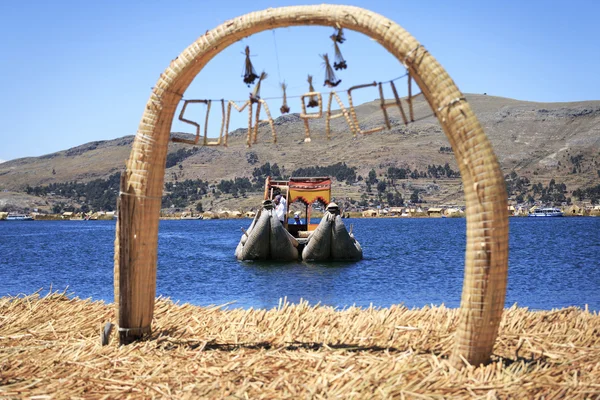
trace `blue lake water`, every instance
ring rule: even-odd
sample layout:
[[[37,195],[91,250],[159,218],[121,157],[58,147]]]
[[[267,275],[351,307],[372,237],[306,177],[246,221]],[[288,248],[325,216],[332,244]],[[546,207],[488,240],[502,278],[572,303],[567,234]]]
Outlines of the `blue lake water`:
[[[160,221],[157,294],[179,301],[202,305],[233,303],[230,307],[273,308],[283,296],[293,303],[301,299],[341,308],[353,305],[386,307],[401,303],[409,307],[420,307],[430,304],[459,307],[462,288],[466,234],[464,219],[347,219],[346,226],[353,225],[353,231],[364,249],[365,260],[348,263],[274,263],[238,262],[233,254],[241,234],[240,227],[248,228],[251,220],[206,220]],[[113,248],[115,233],[115,221],[44,221],[24,222],[0,222],[0,296],[34,293],[39,289],[65,290],[75,296],[113,302]],[[511,218],[510,226],[509,276],[506,305],[518,304],[533,309],[547,309],[588,305],[591,310],[600,311],[600,218]]]

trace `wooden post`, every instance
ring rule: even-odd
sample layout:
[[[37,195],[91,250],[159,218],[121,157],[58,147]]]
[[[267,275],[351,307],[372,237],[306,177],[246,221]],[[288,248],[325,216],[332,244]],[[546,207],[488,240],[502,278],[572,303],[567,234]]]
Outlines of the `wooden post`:
[[[284,227],[287,231],[288,228],[289,206],[289,182],[287,188],[285,197],[286,205],[284,212]]]
[[[408,78],[408,92],[407,101],[409,105],[409,109],[410,121],[414,123],[413,97],[412,99],[412,83],[411,85],[412,79],[412,77],[409,73]]]
[[[307,227],[306,229],[308,232],[308,228],[310,221],[308,211],[309,210],[309,206],[307,205],[305,205],[305,218]]]

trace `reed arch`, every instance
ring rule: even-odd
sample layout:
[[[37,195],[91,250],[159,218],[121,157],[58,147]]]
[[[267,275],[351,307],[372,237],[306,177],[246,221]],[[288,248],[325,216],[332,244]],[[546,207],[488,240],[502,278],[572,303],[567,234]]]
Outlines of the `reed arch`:
[[[175,58],[161,75],[146,105],[121,182],[119,213],[115,245],[115,299],[121,343],[126,343],[150,331],[156,292],[158,226],[170,129],[177,105],[194,78],[211,59],[228,46],[252,34],[280,27],[315,25],[339,27],[360,32],[373,38],[405,65],[430,105],[450,142],[460,169],[466,201],[467,241],[465,257],[465,271],[458,326],[451,361],[458,366],[465,360],[474,365],[487,362],[492,352],[504,306],[507,277],[508,243],[508,221],[507,200],[503,176],[496,157],[482,128],[467,102],[445,70],[410,34],[394,22],[380,15],[358,7],[322,4],[318,5],[275,8],[251,13],[232,19],[205,33]]]

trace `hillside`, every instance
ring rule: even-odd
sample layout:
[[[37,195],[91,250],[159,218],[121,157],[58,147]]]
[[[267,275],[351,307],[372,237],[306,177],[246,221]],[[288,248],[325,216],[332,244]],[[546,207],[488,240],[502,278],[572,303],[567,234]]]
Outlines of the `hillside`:
[[[203,147],[167,170],[165,177],[166,182],[200,179],[213,183],[238,177],[252,177],[253,170],[267,162],[278,165],[285,175],[298,168],[316,165],[325,166],[341,162],[358,169],[356,174],[366,178],[372,168],[382,180],[390,167],[426,170],[428,165],[448,165],[458,171],[452,152],[440,151],[449,144],[426,102],[420,97],[415,103],[415,122],[405,127],[396,109],[389,109],[392,129],[369,135],[360,135],[355,138],[349,133],[343,117],[331,121],[332,134],[329,140],[325,137],[325,118],[310,121],[312,142],[304,143],[304,124],[297,114],[290,114],[274,120],[278,141],[274,145],[268,124],[260,124],[258,144],[245,147],[246,129],[238,129],[230,133],[228,147]],[[545,185],[552,179],[565,184],[568,195],[577,189],[600,184],[600,100],[566,103],[535,103],[491,96],[471,94],[466,96],[484,128],[506,174],[514,172],[520,177],[526,177],[532,184],[541,183]],[[22,192],[26,187],[73,181],[84,182],[108,176],[123,169],[130,152],[133,135],[118,139],[89,143],[70,149],[40,157],[22,158],[0,164],[0,190]],[[404,185],[395,187],[407,199],[415,188],[422,190],[423,198],[430,203],[452,202],[463,203],[460,178],[402,180]],[[377,100],[355,107],[362,130],[383,124],[383,117]],[[341,183],[334,187],[334,195],[359,199],[365,188],[364,181],[350,186]],[[206,199],[205,209],[233,205],[245,200],[224,197]],[[170,143],[169,153],[192,148],[188,145]],[[247,207],[253,207],[256,199],[247,199]]]

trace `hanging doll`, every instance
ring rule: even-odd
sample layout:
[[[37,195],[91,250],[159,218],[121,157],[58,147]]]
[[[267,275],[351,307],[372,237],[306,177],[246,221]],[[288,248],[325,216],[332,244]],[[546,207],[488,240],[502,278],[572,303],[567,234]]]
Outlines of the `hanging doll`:
[[[308,102],[307,107],[311,108],[316,107],[318,106],[318,102],[317,97],[316,95],[311,95]],[[311,93],[315,92],[312,81],[313,77],[310,75],[308,75],[308,79],[307,80],[309,84],[309,92],[311,92]]]
[[[342,81],[336,77],[332,67],[331,67],[328,56],[329,55],[325,54],[320,56],[324,59],[324,63],[326,70],[325,77],[324,86],[331,87],[335,87]]]
[[[334,42],[335,56],[335,57],[333,66],[335,70],[347,69],[347,64],[342,55],[336,40],[334,39],[335,35],[331,35]]]
[[[245,59],[245,65],[243,79],[244,83],[246,83],[248,87],[252,84],[254,83],[254,82],[258,77],[254,69],[250,59],[250,53],[249,46],[246,46],[245,51],[246,58]]]
[[[342,44],[346,39],[345,39],[342,28],[337,28],[335,33],[332,36],[331,34],[331,39],[338,43]]]
[[[287,87],[286,83],[285,82],[280,84],[283,92],[283,104],[280,109],[281,114],[284,114],[289,113],[290,109],[287,103],[286,91]]]

